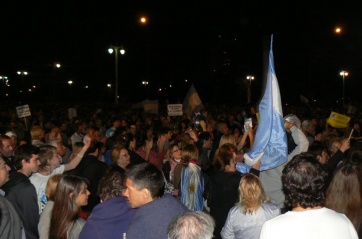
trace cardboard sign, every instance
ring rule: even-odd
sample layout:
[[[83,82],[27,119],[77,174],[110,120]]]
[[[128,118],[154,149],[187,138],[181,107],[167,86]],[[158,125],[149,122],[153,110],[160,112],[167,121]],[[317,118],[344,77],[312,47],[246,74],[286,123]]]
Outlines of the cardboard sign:
[[[179,116],[183,115],[182,104],[168,104],[167,107],[168,116]]]
[[[19,118],[22,118],[27,116],[31,116],[30,109],[28,105],[22,105],[24,106],[20,106],[16,107],[17,114]]]

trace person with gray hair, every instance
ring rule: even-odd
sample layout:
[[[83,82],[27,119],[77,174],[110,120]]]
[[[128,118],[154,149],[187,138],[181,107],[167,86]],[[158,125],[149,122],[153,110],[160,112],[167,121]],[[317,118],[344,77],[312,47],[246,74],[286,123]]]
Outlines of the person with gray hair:
[[[213,233],[215,225],[214,219],[209,215],[203,212],[199,211],[193,212],[188,212],[181,214],[169,225],[168,232],[168,239],[209,239],[213,238]]]
[[[302,122],[301,129],[303,133],[304,133],[308,140],[310,145],[315,141],[315,127],[312,122],[312,121],[307,119]]]

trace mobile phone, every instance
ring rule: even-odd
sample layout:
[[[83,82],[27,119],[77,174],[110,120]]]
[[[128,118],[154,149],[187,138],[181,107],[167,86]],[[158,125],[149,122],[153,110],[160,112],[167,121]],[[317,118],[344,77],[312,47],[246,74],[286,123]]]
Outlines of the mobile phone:
[[[245,118],[244,129],[245,132],[249,130],[250,129],[252,129],[252,118],[247,118],[246,120]]]

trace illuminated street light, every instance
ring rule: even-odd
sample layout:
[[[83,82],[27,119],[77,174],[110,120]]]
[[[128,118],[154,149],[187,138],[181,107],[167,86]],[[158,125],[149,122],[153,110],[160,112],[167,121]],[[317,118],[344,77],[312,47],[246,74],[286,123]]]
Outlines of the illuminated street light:
[[[147,20],[149,20],[144,16],[143,15],[140,19],[140,23],[143,24],[147,24]]]
[[[247,103],[250,104],[251,102],[251,83],[255,78],[254,76],[250,75],[249,74],[246,78],[249,82],[248,81],[248,86],[247,91],[248,89],[247,94]]]
[[[142,84],[146,87],[148,85],[148,81],[142,81]]]
[[[123,56],[125,53],[125,49],[124,51],[123,46],[121,47],[116,46],[112,46],[112,47],[108,49],[108,51],[111,55],[114,51],[115,53],[115,103],[118,104],[118,97],[119,99],[118,92],[118,50]]]
[[[54,63],[53,68],[53,96],[54,100],[56,99],[55,94],[56,96],[56,71],[57,67],[58,69],[62,66],[61,65],[60,63]]]
[[[3,86],[4,96],[6,94],[5,91],[6,85],[8,85],[8,77],[6,76],[0,76],[0,80],[4,81],[3,82]]]
[[[71,80],[68,81],[69,87],[69,100],[71,98],[72,94],[72,87],[73,81]]]
[[[20,75],[28,75],[28,72],[26,71],[17,71],[17,74]]]
[[[24,80],[24,74],[25,76],[29,74],[28,73],[27,71],[17,71],[17,74],[20,75],[21,75],[21,87],[20,92],[24,91],[23,90]]]
[[[342,33],[342,29],[340,27],[336,27],[334,31],[335,31],[336,34],[341,34]]]
[[[342,76],[343,84],[343,96],[342,101],[343,99],[343,106],[345,102],[345,77],[347,77],[349,73],[346,71],[341,71],[340,74]]]

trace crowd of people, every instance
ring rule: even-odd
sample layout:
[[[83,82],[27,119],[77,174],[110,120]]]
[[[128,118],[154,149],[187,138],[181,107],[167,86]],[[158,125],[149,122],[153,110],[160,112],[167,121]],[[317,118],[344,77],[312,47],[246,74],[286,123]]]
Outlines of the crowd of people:
[[[260,171],[261,160],[254,164],[249,173],[240,173],[237,165],[243,162],[243,155],[253,147],[258,126],[258,120],[254,107],[230,107],[208,108],[195,117],[186,115],[169,117],[166,113],[155,114],[147,113],[140,109],[121,108],[84,110],[80,106],[77,117],[68,118],[66,110],[40,110],[32,116],[21,120],[12,115],[2,118],[0,132],[0,238],[52,238],[56,239],[117,238],[126,239],[151,238],[189,238],[239,238],[357,238],[362,236],[362,141],[361,134],[362,114],[353,115],[348,127],[339,129],[327,125],[328,112],[320,109],[311,110],[291,108],[285,109],[284,125],[288,140],[288,161],[276,168]]]

